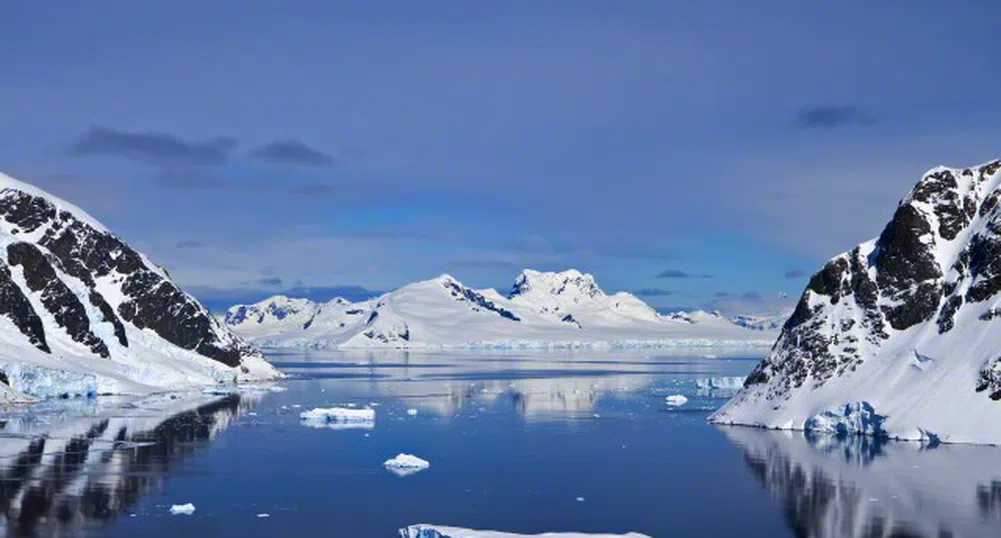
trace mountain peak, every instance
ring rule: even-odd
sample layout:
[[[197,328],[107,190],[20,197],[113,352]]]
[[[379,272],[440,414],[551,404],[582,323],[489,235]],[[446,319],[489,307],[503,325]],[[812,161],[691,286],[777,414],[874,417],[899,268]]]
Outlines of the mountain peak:
[[[831,259],[812,277],[769,355],[751,373],[742,392],[713,416],[714,421],[807,429],[820,411],[825,416],[871,404],[885,420],[885,433],[905,439],[932,438],[957,442],[1001,441],[1001,428],[980,427],[1001,422],[1001,359],[997,354],[1001,292],[1001,159],[968,168],[936,167],[926,172],[901,202],[879,236]]]
[[[606,295],[598,286],[592,275],[573,269],[557,272],[546,272],[529,269],[524,269],[516,279],[509,296],[511,298],[533,296],[556,296],[582,298],[594,298]]]

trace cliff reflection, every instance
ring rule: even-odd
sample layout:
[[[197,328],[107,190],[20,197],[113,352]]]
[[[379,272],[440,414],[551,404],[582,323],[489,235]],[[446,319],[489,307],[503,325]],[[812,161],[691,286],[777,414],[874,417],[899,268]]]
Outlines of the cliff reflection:
[[[41,416],[7,417],[0,430],[0,536],[58,536],[79,534],[89,526],[116,517],[138,501],[143,494],[159,486],[174,468],[212,440],[238,416],[253,405],[259,397],[233,394],[224,397],[188,396],[159,396],[141,401],[92,409],[83,417],[57,413]]]
[[[853,537],[1001,537],[1001,449],[983,446],[943,445],[932,447],[915,443],[882,442],[862,437],[805,436],[801,433],[768,431],[751,428],[727,427],[722,429],[731,440],[742,448],[747,466],[762,485],[780,504],[784,517],[796,536],[816,538]]]

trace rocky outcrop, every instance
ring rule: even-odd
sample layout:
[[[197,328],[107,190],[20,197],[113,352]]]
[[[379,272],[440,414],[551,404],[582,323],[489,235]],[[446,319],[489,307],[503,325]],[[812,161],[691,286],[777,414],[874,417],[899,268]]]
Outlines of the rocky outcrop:
[[[955,370],[947,380],[957,392],[987,401],[1001,399],[1001,353],[989,343],[1001,337],[1001,324],[995,324],[1001,301],[1001,161],[993,161],[977,167],[960,169],[936,168],[927,173],[898,206],[890,221],[878,237],[834,258],[813,275],[769,355],[748,376],[744,390],[714,416],[713,420],[801,428],[806,416],[845,405],[853,400],[882,402],[890,426],[905,415],[920,415],[913,407],[892,414],[883,402],[903,401],[909,391],[946,390],[942,382],[921,374],[931,368]],[[919,436],[927,424],[910,424],[906,436]],[[940,420],[932,403],[928,403],[928,417]]]
[[[232,333],[193,298],[185,293],[170,279],[169,275],[81,210],[36,188],[0,174],[0,315],[10,320],[30,344],[43,353],[53,353],[54,339],[72,342],[65,351],[71,355],[78,353],[73,346],[79,344],[81,354],[106,359],[142,358],[142,349],[129,353],[133,338],[162,350],[172,346],[195,353],[231,368],[242,368],[245,358],[261,359],[260,353]],[[164,344],[149,342],[147,334],[155,334]]]

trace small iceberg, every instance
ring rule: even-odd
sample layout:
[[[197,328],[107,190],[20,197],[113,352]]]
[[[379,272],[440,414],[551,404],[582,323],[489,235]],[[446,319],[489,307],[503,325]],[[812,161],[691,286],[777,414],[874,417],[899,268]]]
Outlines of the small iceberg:
[[[688,402],[688,398],[684,396],[679,394],[671,395],[665,397],[666,404],[673,407],[683,406]]]
[[[184,504],[175,504],[170,507],[170,515],[186,515],[190,516],[195,512],[196,508],[192,503],[188,503]]]
[[[384,462],[384,466],[389,470],[399,476],[408,476],[429,468],[431,462],[410,454],[402,453],[395,457]]]
[[[615,534],[560,533],[548,533],[532,535],[517,534],[493,531],[482,531],[452,527],[423,524],[417,524],[400,530],[400,538],[537,538],[650,538],[649,536],[637,533]]]
[[[355,428],[370,429],[374,427],[375,415],[375,409],[355,409],[335,407],[331,408],[316,408],[299,414],[303,425],[316,428],[348,429]]]
[[[886,417],[877,413],[871,404],[864,401],[846,403],[839,411],[828,410],[813,416],[804,422],[803,429],[809,432],[820,432],[832,434],[839,436],[858,435],[864,435],[878,437],[882,437],[886,435],[882,425]]]
[[[745,376],[720,376],[697,379],[696,384],[699,391],[710,392],[735,392],[740,390],[744,385],[746,378]]]

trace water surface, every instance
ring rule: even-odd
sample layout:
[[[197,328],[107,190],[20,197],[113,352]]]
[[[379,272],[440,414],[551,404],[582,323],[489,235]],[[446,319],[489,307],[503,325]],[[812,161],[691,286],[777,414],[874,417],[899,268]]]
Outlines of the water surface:
[[[704,423],[709,413],[724,402],[728,394],[697,390],[698,378],[746,374],[759,359],[744,352],[668,354],[651,351],[559,352],[468,353],[332,352],[273,356],[291,376],[280,393],[256,389],[231,395],[164,395],[138,402],[125,399],[47,403],[29,414],[9,415],[0,436],[0,536],[283,536],[392,537],[407,524],[428,523],[531,534],[547,531],[640,532],[652,536],[998,536],[1001,529],[1001,450],[984,447],[924,447],[914,444],[879,444],[742,428],[717,428]],[[307,427],[297,416],[305,409],[333,406],[375,406],[375,426],[344,429]],[[404,451],[431,461],[429,469],[403,478],[384,469],[381,462]],[[197,507],[193,516],[170,516],[169,505],[191,502]],[[675,409],[664,404],[665,395],[685,394],[690,402]]]

